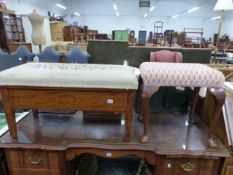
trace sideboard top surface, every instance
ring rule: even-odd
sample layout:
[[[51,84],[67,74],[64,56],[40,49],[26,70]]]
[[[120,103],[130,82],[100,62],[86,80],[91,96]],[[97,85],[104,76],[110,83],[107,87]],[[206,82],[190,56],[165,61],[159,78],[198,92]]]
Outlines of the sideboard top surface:
[[[119,120],[115,120],[115,122],[107,120],[106,121],[98,119],[90,121],[84,121],[82,112],[77,112],[74,114],[65,113],[61,114],[56,114],[40,113],[37,117],[33,117],[32,113],[30,113],[22,120],[17,124],[18,138],[14,139],[11,138],[9,132],[6,132],[0,139],[0,148],[16,148],[52,150],[61,151],[73,148],[94,148],[105,149],[128,150],[142,150],[151,151],[163,155],[209,157],[225,157],[229,156],[229,153],[225,147],[217,140],[218,146],[215,148],[211,148],[207,146],[207,142],[208,138],[207,133],[207,128],[199,119],[195,125],[189,125],[187,114],[172,114],[163,112],[150,114],[149,143],[145,144],[139,143],[139,138],[143,130],[142,123],[138,122],[135,114],[133,118],[133,126],[131,138],[131,142],[124,142],[122,136],[124,133],[124,127],[123,122]]]

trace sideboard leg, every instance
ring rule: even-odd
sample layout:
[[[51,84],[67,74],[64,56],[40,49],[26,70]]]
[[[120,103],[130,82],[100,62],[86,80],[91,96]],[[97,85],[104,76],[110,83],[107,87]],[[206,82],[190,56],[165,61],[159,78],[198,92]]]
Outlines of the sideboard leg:
[[[223,88],[210,88],[209,91],[213,94],[215,102],[215,108],[214,112],[213,117],[209,126],[208,133],[208,143],[210,147],[215,147],[218,145],[215,142],[214,138],[212,137],[216,128],[222,110],[223,104],[224,106],[225,98],[226,96]]]
[[[36,109],[32,109],[32,112],[34,117],[38,117],[38,110]]]

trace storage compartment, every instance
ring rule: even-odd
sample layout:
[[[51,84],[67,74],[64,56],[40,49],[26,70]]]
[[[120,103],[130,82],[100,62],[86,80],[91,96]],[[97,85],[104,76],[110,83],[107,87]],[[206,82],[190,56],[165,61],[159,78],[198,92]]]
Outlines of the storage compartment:
[[[162,164],[160,167],[161,175],[205,175],[213,175],[217,174],[218,170],[219,161],[218,159],[214,159],[188,158],[165,158],[167,157],[161,159]]]
[[[135,175],[133,174],[142,175],[152,175],[152,167],[144,160],[138,157],[134,156],[129,156],[117,158],[109,159],[111,158],[106,158],[94,155],[95,154],[83,154],[75,160],[76,167],[74,172],[73,175],[125,175]]]
[[[58,152],[54,152],[50,151],[50,152],[38,150],[32,150],[28,151],[24,150],[15,150],[11,149],[13,150],[6,150],[6,156],[8,164],[10,175],[59,175],[63,174],[62,166],[63,167],[61,159],[62,159],[62,154]]]

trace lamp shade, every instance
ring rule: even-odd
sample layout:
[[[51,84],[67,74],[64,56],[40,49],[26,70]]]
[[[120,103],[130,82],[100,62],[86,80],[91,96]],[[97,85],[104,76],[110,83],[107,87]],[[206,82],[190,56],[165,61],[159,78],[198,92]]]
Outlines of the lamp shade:
[[[232,0],[218,0],[214,8],[214,11],[223,10],[233,10],[233,4]]]

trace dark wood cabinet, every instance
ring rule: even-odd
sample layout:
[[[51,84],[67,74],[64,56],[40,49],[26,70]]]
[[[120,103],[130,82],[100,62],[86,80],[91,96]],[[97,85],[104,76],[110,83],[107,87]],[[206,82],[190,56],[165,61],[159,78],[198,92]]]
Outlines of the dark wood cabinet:
[[[72,26],[64,26],[64,41],[74,41],[73,28]]]
[[[9,50],[8,43],[21,42],[25,42],[24,30],[22,20],[23,19],[19,16],[18,16],[11,12],[13,11],[4,10],[0,10],[0,28],[1,32],[0,37],[0,47],[6,50]]]

